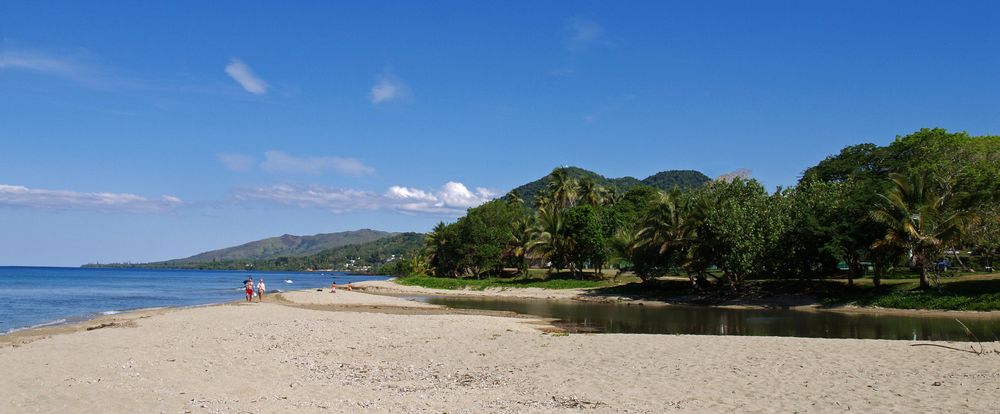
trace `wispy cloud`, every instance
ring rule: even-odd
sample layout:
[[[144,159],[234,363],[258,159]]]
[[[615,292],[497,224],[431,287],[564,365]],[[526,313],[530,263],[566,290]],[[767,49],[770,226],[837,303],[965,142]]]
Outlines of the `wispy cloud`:
[[[610,44],[606,37],[603,27],[593,21],[581,18],[573,18],[568,21],[566,25],[566,37],[565,42],[567,49],[573,52],[578,52],[586,50],[594,45],[601,44]]]
[[[85,87],[98,90],[110,90],[122,87],[145,87],[147,82],[137,79],[130,79],[112,74],[110,71],[94,63],[88,53],[80,52],[69,55],[62,55],[26,50],[1,50],[0,55],[0,71],[24,71],[64,79]]]
[[[387,210],[413,214],[423,214],[453,216],[461,215],[466,209],[479,205],[497,196],[495,192],[482,188],[477,188],[475,192],[469,190],[463,183],[449,182],[436,191],[430,191],[400,186],[392,186],[385,193],[348,189],[340,189],[315,185],[306,186],[286,185],[275,185],[266,187],[237,189],[233,192],[236,199],[242,201],[260,201],[306,208],[321,208],[337,213],[378,210]]]
[[[184,204],[181,199],[170,195],[164,195],[157,199],[148,199],[144,197],[127,193],[88,193],[60,190],[33,189],[22,186],[0,184],[0,206],[24,207],[45,210],[83,210],[107,212],[148,213],[160,213],[169,211]]]
[[[85,70],[79,64],[65,58],[59,58],[52,56],[36,53],[12,51],[5,51],[0,56],[0,70],[24,70],[40,72],[67,77],[72,77]]]
[[[339,189],[315,185],[308,186],[286,185],[282,184],[265,187],[253,188],[242,188],[234,190],[234,197],[240,201],[261,201],[307,208],[316,208],[327,209],[335,213],[342,213],[365,210],[373,210],[378,208],[378,195],[371,192],[347,189]]]
[[[242,87],[248,92],[258,95],[263,95],[267,93],[269,86],[264,80],[259,77],[241,60],[237,58],[233,58],[225,68],[225,72]]]
[[[265,170],[271,172],[298,173],[317,174],[330,170],[349,175],[360,176],[373,174],[375,169],[354,158],[330,157],[296,157],[281,151],[266,151],[264,160],[260,166]]]
[[[387,71],[377,77],[376,82],[372,87],[369,96],[369,100],[374,104],[378,104],[399,101],[404,101],[409,100],[412,96],[412,92],[406,84],[399,78],[394,75],[391,72]]]
[[[233,171],[244,172],[253,169],[256,162],[255,158],[249,155],[233,153],[220,153],[215,156],[224,167]]]
[[[577,74],[577,69],[572,67],[561,67],[552,69],[548,72],[550,76],[559,77],[569,77]]]

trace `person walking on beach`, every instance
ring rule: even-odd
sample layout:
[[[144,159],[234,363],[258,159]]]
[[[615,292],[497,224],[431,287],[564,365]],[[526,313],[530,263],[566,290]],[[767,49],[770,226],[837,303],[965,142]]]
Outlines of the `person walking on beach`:
[[[265,283],[263,278],[261,278],[258,283],[257,285],[257,289],[258,303],[260,303],[262,299],[262,297],[265,291]]]
[[[252,302],[254,291],[254,281],[251,275],[245,282],[245,286],[246,300],[248,302]]]

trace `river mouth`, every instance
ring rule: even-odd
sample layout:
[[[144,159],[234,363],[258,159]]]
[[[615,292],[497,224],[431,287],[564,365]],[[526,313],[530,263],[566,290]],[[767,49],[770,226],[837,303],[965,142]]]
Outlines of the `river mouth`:
[[[955,317],[937,316],[837,312],[782,309],[737,309],[702,306],[673,305],[669,306],[645,306],[629,303],[599,303],[562,300],[521,299],[486,297],[432,296],[414,296],[406,295],[407,299],[459,309],[503,311],[554,319],[558,325],[572,332],[603,333],[769,336],[930,341],[997,341],[1000,336],[1000,319],[988,318],[958,318],[975,336],[969,335]]]

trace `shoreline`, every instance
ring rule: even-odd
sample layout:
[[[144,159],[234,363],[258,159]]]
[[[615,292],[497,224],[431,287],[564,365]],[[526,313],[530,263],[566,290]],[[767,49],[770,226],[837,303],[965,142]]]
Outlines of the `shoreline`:
[[[1000,319],[1000,311],[959,311],[860,307],[851,305],[833,307],[817,303],[801,305],[762,304],[758,303],[706,304],[638,299],[614,295],[588,296],[589,289],[494,288],[482,290],[457,290],[437,289],[395,284],[392,279],[351,283],[357,292],[386,297],[407,296],[467,297],[508,299],[617,304],[658,307],[675,307],[761,310],[778,309],[805,312],[825,312],[876,316],[880,315],[922,317],[945,317],[983,319]],[[67,317],[61,322],[54,321],[33,326],[17,328],[0,335],[0,347],[18,346],[51,336],[110,327],[126,326],[138,320],[179,310],[221,306],[242,306],[246,302],[238,299],[232,301],[202,304],[158,307],[95,313],[91,317],[81,316]],[[328,311],[346,311],[414,315],[472,315],[501,317],[543,321],[547,332],[558,332],[575,331],[572,324],[561,324],[555,319],[542,316],[503,311],[452,308],[418,303],[425,306],[406,306],[379,304],[333,305],[300,303],[286,299],[284,295],[299,292],[311,292],[317,288],[282,291],[278,290],[266,296],[264,302],[305,309]]]
[[[366,281],[353,284],[355,289],[362,292],[378,294],[425,296],[498,298],[533,300],[561,300],[579,302],[628,304],[659,307],[666,306],[700,307],[726,309],[748,309],[761,310],[778,309],[808,312],[829,312],[850,314],[943,317],[957,317],[979,319],[1000,319],[1000,310],[988,311],[971,311],[908,309],[865,307],[850,305],[830,306],[811,300],[804,303],[801,297],[786,297],[771,301],[753,300],[736,300],[731,303],[713,304],[699,303],[695,301],[676,301],[635,298],[617,295],[592,295],[593,288],[561,289],[521,288],[490,288],[482,290],[463,289],[459,290],[439,289],[402,285],[395,283],[393,278],[382,281]]]
[[[974,355],[937,346],[913,347],[909,341],[746,336],[546,333],[546,321],[537,318],[452,313],[452,309],[397,298],[354,292],[302,290],[268,296],[263,303],[234,303],[128,312],[99,318],[11,346],[0,346],[0,388],[5,390],[0,412],[59,412],[72,405],[76,411],[120,413],[141,412],[548,412],[718,412],[722,411],[777,412],[889,411],[988,412],[995,408],[1000,382],[1000,355],[993,354],[997,344],[987,344],[990,355]]]

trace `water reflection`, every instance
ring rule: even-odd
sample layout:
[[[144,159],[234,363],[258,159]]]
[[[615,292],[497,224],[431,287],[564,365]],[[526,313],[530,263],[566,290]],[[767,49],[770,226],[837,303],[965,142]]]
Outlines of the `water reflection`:
[[[642,306],[619,304],[485,298],[436,297],[414,298],[426,302],[456,308],[507,311],[558,319],[565,322],[606,333],[784,336],[800,337],[964,341],[972,340],[952,317],[908,316],[784,310],[731,309],[691,306]],[[1000,333],[1000,319],[967,318],[962,321],[983,341],[994,341]]]

